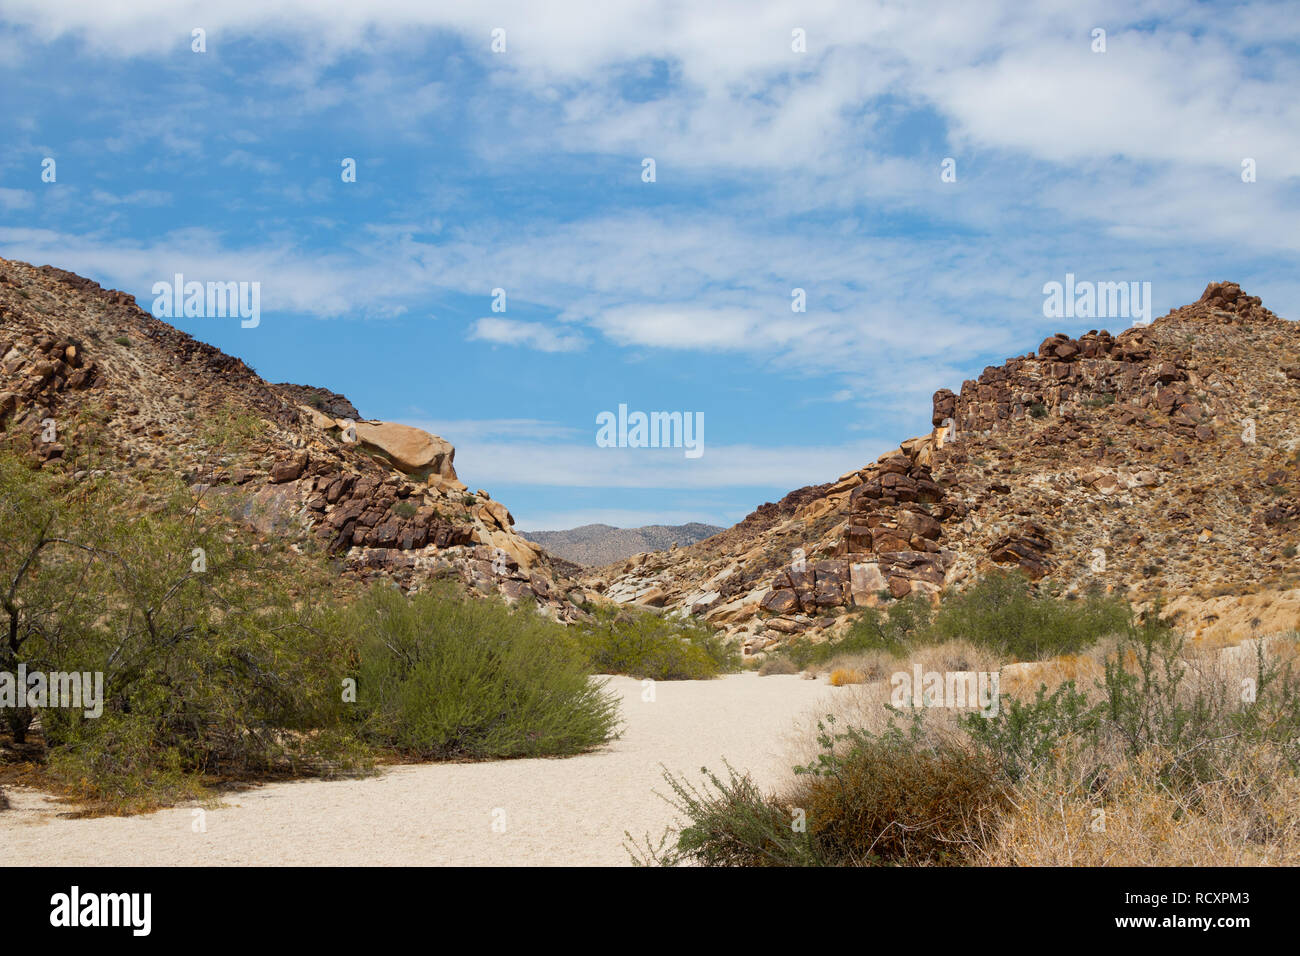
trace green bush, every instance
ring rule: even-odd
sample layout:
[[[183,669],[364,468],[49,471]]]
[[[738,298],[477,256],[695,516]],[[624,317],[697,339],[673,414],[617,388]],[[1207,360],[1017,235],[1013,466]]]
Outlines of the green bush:
[[[185,488],[160,479],[149,486],[32,471],[19,457],[0,453],[0,578],[8,584],[0,599],[0,670],[100,672],[103,676],[102,716],[64,708],[5,707],[3,728],[21,745],[38,726],[48,779],[67,793],[128,810],[199,792],[212,776],[243,777],[287,773],[334,774],[362,769],[376,744],[430,756],[508,756],[574,753],[609,740],[616,721],[615,701],[588,678],[586,655],[563,628],[525,611],[511,614],[503,605],[456,600],[440,592],[409,601],[390,588],[348,607],[332,596],[345,587],[322,558],[257,547],[256,537],[197,504]],[[358,678],[359,699],[347,700],[346,680]]]
[[[1034,701],[1022,703],[1004,694],[996,716],[967,715],[962,722],[967,734],[995,757],[1010,780],[1021,781],[1039,769],[1068,758],[1075,767],[1074,777],[1083,787],[1103,778],[1112,762],[1149,753],[1166,755],[1156,772],[1162,787],[1195,799],[1202,785],[1227,778],[1233,767],[1247,765],[1250,751],[1265,746],[1278,752],[1291,773],[1300,772],[1300,680],[1288,666],[1269,659],[1258,649],[1252,699],[1239,687],[1213,676],[1194,682],[1183,653],[1184,639],[1154,613],[1126,627],[1114,652],[1107,656],[1095,704],[1069,681],[1050,694],[1040,685]]]
[[[739,774],[729,764],[727,781],[704,769],[706,781],[702,789],[667,772],[664,776],[674,795],[667,799],[688,822],[674,840],[669,832],[655,845],[647,836],[640,845],[626,832],[625,847],[637,865],[675,866],[685,863],[708,866],[817,866],[823,862],[806,826],[796,826],[797,817],[783,801],[763,793],[747,774]]]
[[[1164,785],[1192,794],[1203,784],[1225,777],[1225,767],[1242,764],[1247,751],[1262,746],[1276,747],[1291,774],[1300,772],[1300,680],[1290,667],[1266,658],[1261,645],[1257,646],[1252,695],[1242,686],[1211,681],[1188,686],[1190,676],[1182,657],[1184,639],[1153,614],[1128,632],[1116,651],[1105,661],[1104,698],[1098,709],[1103,726],[1130,756],[1154,749],[1174,756],[1159,769]],[[1124,665],[1135,660],[1137,669]]]
[[[881,650],[902,654],[931,641],[929,633],[933,617],[933,609],[929,600],[921,595],[910,595],[889,605],[885,611],[867,606],[856,615],[848,632],[841,640],[831,643],[825,659],[842,654]]]
[[[392,587],[378,587],[342,615],[342,624],[360,635],[357,693],[359,732],[367,740],[431,758],[484,758],[574,754],[597,747],[616,735],[617,700],[588,674],[584,654],[563,627],[527,610],[513,611],[502,603],[469,599],[443,587],[407,598]]]
[[[734,647],[715,634],[712,629],[692,621],[669,619],[650,613],[626,610],[600,609],[593,614],[592,620],[576,627],[576,638],[586,654],[593,672],[605,674],[625,674],[633,677],[660,680],[695,680],[711,678],[740,668],[740,655]]]
[[[361,754],[339,725],[338,666],[346,656],[344,639],[303,627],[291,591],[320,583],[304,560],[289,567],[278,556],[259,553],[242,536],[213,528],[181,488],[125,488],[110,480],[77,482],[27,471],[20,463],[0,455],[0,572],[12,588],[2,607],[3,624],[14,636],[0,652],[0,670],[86,672],[102,674],[102,716],[86,717],[83,709],[44,707],[38,712],[48,771],[56,783],[81,796],[123,806],[192,790],[203,774],[244,774],[358,766]],[[35,707],[5,708],[6,727],[17,743],[25,740],[38,714]]]
[[[1102,637],[1122,632],[1129,622],[1131,611],[1123,599],[1092,591],[1082,599],[1069,600],[1034,594],[1026,577],[1018,572],[999,571],[988,575],[963,593],[947,595],[930,628],[930,639],[937,642],[953,639],[964,639],[1009,655],[1014,660],[1041,660],[1082,650]]]
[[[823,665],[842,655],[882,650],[898,655],[933,641],[930,631],[933,613],[929,600],[921,595],[911,595],[891,604],[884,610],[872,607],[863,608],[854,615],[848,631],[840,638],[819,643],[800,637],[795,638],[776,651],[774,655],[788,660],[799,670],[816,665]]]
[[[1099,717],[1086,695],[1077,691],[1073,681],[1067,681],[1049,695],[1045,685],[1040,685],[1033,701],[1023,702],[1002,694],[999,710],[992,716],[969,714],[962,718],[963,727],[973,740],[982,745],[994,756],[1009,779],[1018,783],[1039,767],[1051,763],[1061,742],[1071,737],[1078,737],[1086,745],[1096,746]]]
[[[985,845],[995,831],[999,812],[1007,808],[1009,789],[994,760],[984,751],[960,742],[922,743],[919,720],[908,734],[893,726],[881,737],[856,728],[837,734],[828,729],[834,718],[819,723],[821,753],[813,764],[795,769],[800,783],[785,797],[767,795],[728,766],[729,778],[724,781],[706,770],[706,784],[700,789],[670,774],[664,775],[674,794],[669,800],[686,821],[674,841],[667,833],[659,845],[625,843],[635,862],[661,865],[762,866],[956,865],[968,860],[968,851]]]

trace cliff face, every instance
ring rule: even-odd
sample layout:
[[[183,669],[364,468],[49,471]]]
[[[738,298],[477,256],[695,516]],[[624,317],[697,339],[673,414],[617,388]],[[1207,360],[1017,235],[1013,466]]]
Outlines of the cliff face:
[[[29,455],[38,466],[81,471],[100,469],[128,480],[156,472],[177,474],[202,493],[205,503],[239,514],[247,524],[299,547],[323,547],[337,554],[347,575],[390,577],[405,587],[417,587],[432,576],[453,577],[477,592],[535,597],[549,614],[566,621],[575,615],[559,570],[543,551],[514,532],[510,511],[483,492],[472,493],[455,477],[453,447],[443,439],[406,426],[362,420],[344,396],[316,387],[268,384],[241,361],[196,340],[139,309],[132,297],[62,270],[0,259],[0,437]]]
[[[1013,566],[1066,595],[1096,582],[1140,602],[1158,597],[1199,598],[1291,588],[1300,579],[1295,552],[1300,511],[1300,331],[1232,283],[1211,283],[1197,302],[1118,335],[1096,330],[1076,339],[1060,334],[963,384],[958,394],[944,388],[933,396],[932,433],[910,439],[875,462],[830,484],[801,489],[708,541],[667,554],[642,555],[592,575],[588,582],[615,600],[653,604],[714,621],[742,639],[751,651],[772,646],[794,633],[825,631],[852,607],[959,586],[996,566]]]

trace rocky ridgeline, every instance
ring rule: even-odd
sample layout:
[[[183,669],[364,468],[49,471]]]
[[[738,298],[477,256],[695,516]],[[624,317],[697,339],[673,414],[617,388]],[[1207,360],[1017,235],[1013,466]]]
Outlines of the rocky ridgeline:
[[[1300,511],[1300,333],[1233,283],[1211,283],[1197,302],[1117,335],[1095,330],[1076,338],[1057,333],[1035,351],[986,370],[955,393],[944,388],[934,395],[931,434],[911,439],[872,464],[829,484],[801,490],[704,543],[667,554],[646,554],[592,574],[586,583],[615,601],[639,603],[710,620],[737,636],[751,653],[772,647],[796,633],[831,633],[849,609],[962,585],[997,566],[1014,567],[1068,595],[1096,583],[1140,602],[1159,596],[1236,593],[1293,588],[1300,580],[1295,552]]]
[[[390,577],[406,588],[417,588],[432,577],[452,577],[478,593],[501,593],[511,600],[532,596],[554,618],[571,621],[578,615],[548,555],[513,531],[514,517],[484,491],[470,492],[454,473],[454,448],[441,438],[405,425],[363,420],[343,395],[307,386],[269,385],[242,362],[140,311],[133,298],[66,271],[0,259],[0,437],[17,441],[42,467],[56,462],[80,475],[95,469],[129,477],[156,471],[183,475],[209,508],[219,508],[260,532],[303,545],[313,542],[339,555],[352,575]]]

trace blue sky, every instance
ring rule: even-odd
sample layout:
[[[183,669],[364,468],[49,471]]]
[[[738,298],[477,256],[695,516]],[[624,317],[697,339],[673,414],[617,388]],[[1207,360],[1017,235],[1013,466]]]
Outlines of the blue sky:
[[[1300,317],[1300,20],[1287,4],[999,3],[356,3],[231,0],[216,11],[178,0],[107,4],[0,0],[0,255],[72,269],[152,304],[151,286],[181,271],[189,280],[261,282],[263,316],[255,329],[226,318],[179,319],[175,325],[244,359],[268,379],[321,385],[346,393],[366,416],[421,425],[455,443],[461,479],[507,503],[523,529],[702,521],[727,525],[796,486],[833,479],[929,427],[930,396],[1061,331],[1123,330],[1131,320],[1044,319],[1043,286],[1072,272],[1082,280],[1151,282],[1155,316],[1198,297],[1208,280],[1234,279],[1286,318]],[[706,450],[597,448],[596,416],[623,403],[633,410],[703,412]],[[357,182],[341,181],[343,158],[357,160]],[[807,312],[791,312],[792,289],[806,290]],[[506,289],[506,312],[491,311],[494,288]],[[206,30],[206,53],[192,51],[193,28]],[[56,160],[57,181],[41,181],[44,158]],[[956,181],[940,181],[943,159],[955,159]],[[656,182],[642,182],[644,158],[655,159]],[[1256,181],[1241,181],[1245,158],[1255,160]],[[490,49],[495,28],[505,30],[505,52]],[[792,50],[793,30],[805,31],[806,52]]]

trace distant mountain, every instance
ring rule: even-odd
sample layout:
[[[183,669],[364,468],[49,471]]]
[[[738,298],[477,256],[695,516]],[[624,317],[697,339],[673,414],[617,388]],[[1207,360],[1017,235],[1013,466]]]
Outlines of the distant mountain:
[[[591,524],[567,530],[532,532],[519,532],[527,539],[540,545],[552,554],[583,565],[596,566],[612,563],[642,552],[666,550],[675,545],[686,546],[702,540],[722,531],[721,527],[700,523],[690,523],[677,526],[654,525],[635,528],[618,528],[604,524]]]

